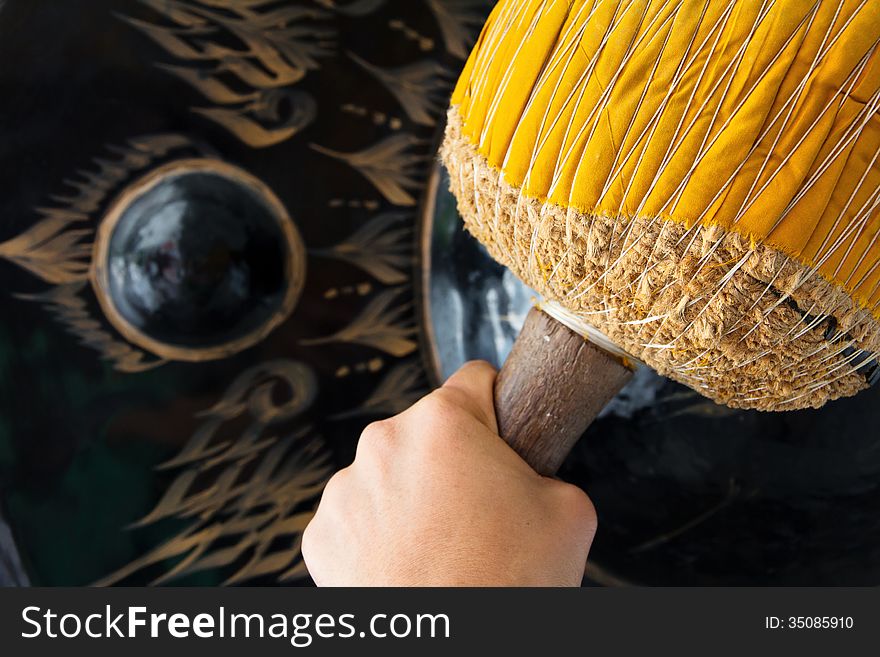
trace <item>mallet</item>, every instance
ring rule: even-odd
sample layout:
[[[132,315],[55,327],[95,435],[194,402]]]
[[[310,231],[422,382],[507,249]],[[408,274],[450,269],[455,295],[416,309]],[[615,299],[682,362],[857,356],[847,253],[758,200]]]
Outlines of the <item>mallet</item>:
[[[502,436],[539,472],[552,475],[592,419],[628,380],[633,362],[640,361],[722,404],[770,411],[815,407],[866,388],[880,377],[880,163],[880,2],[860,0],[500,0],[493,11],[454,91],[441,153],[467,229],[502,263],[545,299],[532,311],[496,383],[496,407]]]

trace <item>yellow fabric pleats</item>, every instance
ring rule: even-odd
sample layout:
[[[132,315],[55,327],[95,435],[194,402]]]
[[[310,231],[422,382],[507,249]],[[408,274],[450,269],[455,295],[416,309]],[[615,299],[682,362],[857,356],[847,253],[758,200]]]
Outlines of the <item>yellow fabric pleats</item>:
[[[524,195],[565,207],[610,216],[658,217],[686,224],[719,225],[793,257],[845,289],[861,305],[880,317],[880,59],[880,0],[501,0],[495,8],[452,96],[464,123],[464,134],[507,182],[521,188]]]

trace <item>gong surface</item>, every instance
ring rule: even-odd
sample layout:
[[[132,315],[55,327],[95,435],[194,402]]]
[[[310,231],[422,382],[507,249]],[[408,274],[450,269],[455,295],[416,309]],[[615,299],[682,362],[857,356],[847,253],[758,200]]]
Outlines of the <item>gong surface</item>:
[[[435,138],[449,92],[491,4],[483,0],[10,0],[0,3],[0,389],[0,504],[27,576],[33,584],[142,584],[297,583],[306,581],[298,542],[328,476],[351,461],[361,428],[407,407],[432,387],[420,322],[419,209],[435,154]]]

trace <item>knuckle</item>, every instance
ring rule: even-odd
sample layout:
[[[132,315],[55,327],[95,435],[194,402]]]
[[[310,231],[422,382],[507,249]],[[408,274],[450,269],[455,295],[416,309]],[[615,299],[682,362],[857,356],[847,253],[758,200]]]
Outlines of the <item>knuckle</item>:
[[[462,405],[467,402],[466,395],[458,389],[442,388],[435,391],[420,402],[422,406],[419,410],[423,421],[432,425],[447,422],[461,411]]]
[[[363,430],[358,443],[357,452],[357,456],[360,457],[372,452],[378,451],[383,452],[390,448],[396,432],[396,428],[393,419],[389,419],[371,423]]]
[[[449,444],[451,440],[455,440],[462,432],[458,430],[460,424],[459,419],[460,407],[455,391],[440,389],[423,399],[415,410],[413,427],[417,427],[418,439],[416,446],[423,451],[431,452],[437,448]]]
[[[330,477],[324,487],[321,499],[316,517],[323,517],[327,511],[341,500],[345,500],[345,489],[347,485],[348,473],[348,468],[343,468]]]
[[[320,536],[321,533],[319,525],[320,521],[317,513],[306,526],[302,535],[300,548],[303,559],[310,569],[316,562],[316,555],[321,555]]]
[[[300,546],[300,553],[304,564],[310,576],[316,584],[320,586],[326,570],[328,546],[327,547],[326,533],[318,522],[314,518],[306,527],[302,535]]]
[[[387,468],[388,464],[393,462],[398,443],[397,439],[398,429],[395,419],[390,419],[370,424],[363,432],[357,446],[355,460],[353,466],[359,471],[366,469],[369,473],[384,472]]]
[[[576,486],[569,484],[564,484],[559,487],[558,491],[561,498],[561,507],[569,518],[583,526],[586,531],[594,533],[597,527],[598,522],[596,510],[589,496],[581,489]]]
[[[334,474],[326,483],[320,500],[313,516],[304,529],[301,538],[300,550],[309,567],[320,559],[320,555],[325,551],[325,546],[331,539],[332,534],[336,531],[338,515],[344,514],[344,506],[349,496],[347,468]]]
[[[365,440],[369,442],[376,441],[381,441],[388,440],[394,432],[394,419],[384,420],[373,422],[366,426],[362,432],[361,437],[361,441]]]

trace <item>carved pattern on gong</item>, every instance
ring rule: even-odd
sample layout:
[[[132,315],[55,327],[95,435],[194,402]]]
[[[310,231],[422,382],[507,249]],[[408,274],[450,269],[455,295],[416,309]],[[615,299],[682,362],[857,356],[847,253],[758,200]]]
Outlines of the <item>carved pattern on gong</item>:
[[[15,295],[21,299],[39,303],[85,346],[98,351],[103,358],[112,362],[118,371],[131,373],[144,371],[166,363],[165,359],[137,348],[122,340],[92,312],[94,296],[89,281],[95,236],[100,220],[99,215],[105,205],[126,181],[175,155],[213,156],[213,152],[181,135],[167,134],[134,138],[124,146],[107,146],[112,158],[98,157],[93,159],[94,168],[77,170],[76,177],[67,178],[63,183],[74,193],[51,195],[50,200],[55,204],[37,208],[39,219],[33,226],[14,238],[0,244],[0,257],[16,264],[52,286],[45,292]]]
[[[305,575],[298,543],[324,485],[336,467],[329,451],[331,433],[405,409],[427,392],[428,380],[418,349],[419,332],[412,285],[418,204],[434,157],[431,137],[455,77],[447,56],[464,59],[481,23],[489,0],[418,0],[426,15],[425,25],[398,18],[395,7],[411,10],[414,0],[133,0],[148,9],[138,17],[119,9],[119,29],[143,37],[134,40],[157,45],[142,62],[182,81],[205,101],[187,109],[206,120],[193,123],[220,126],[247,150],[312,142],[301,159],[331,160],[330,166],[353,171],[366,183],[348,198],[345,189],[333,190],[326,204],[298,222],[340,219],[349,208],[363,218],[324,243],[306,245],[309,259],[334,261],[353,272],[349,278],[325,283],[314,303],[327,303],[326,317],[340,317],[338,325],[305,330],[288,344],[297,354],[271,357],[222,381],[217,403],[197,415],[178,454],[157,468],[170,482],[151,511],[125,529],[133,533],[172,520],[184,526],[97,583],[114,584],[154,575],[154,584],[171,582],[199,572],[220,571],[229,585],[263,577],[286,583]],[[14,263],[50,286],[43,292],[19,297],[41,304],[81,342],[126,374],[165,364],[164,358],[127,342],[100,314],[89,279],[95,234],[111,202],[125,186],[175,159],[221,157],[215,152],[177,133],[133,139],[64,182],[74,193],[53,197],[30,228],[0,246],[0,257]],[[367,138],[334,140],[308,134],[318,128],[314,79],[326,74],[332,56],[376,89],[374,104],[362,96],[340,98],[339,106],[321,105],[321,121],[362,121]],[[392,67],[378,55],[382,49],[339,43],[338,23],[364,20],[387,31],[376,35],[417,53],[409,60]],[[329,395],[317,364],[341,347],[352,356],[337,365],[335,379],[362,391],[317,418],[314,413]]]
[[[311,406],[317,393],[317,380],[311,368],[300,362],[281,359],[254,366],[237,377],[217,404],[199,414],[202,423],[177,456],[159,466],[158,470],[178,472],[153,510],[129,527],[131,531],[172,517],[188,521],[185,527],[160,545],[95,584],[108,585],[120,582],[138,571],[173,558],[178,563],[154,581],[157,585],[209,569],[235,567],[225,584],[234,584],[261,576],[273,576],[281,583],[301,578],[306,572],[298,549],[302,533],[311,518],[319,495],[333,470],[329,454],[313,428],[299,418]],[[230,433],[229,428],[240,424],[247,420],[245,431]]]
[[[181,64],[157,63],[158,67],[184,81],[200,93],[210,105],[194,107],[190,110],[220,125],[250,147],[263,148],[286,141],[312,123],[317,113],[317,103],[310,93],[294,88],[308,73],[320,67],[319,60],[334,54],[336,35],[327,20],[332,15],[310,3],[277,5],[267,0],[139,0],[164,18],[164,23],[145,21],[126,16],[120,18],[150,38]]]

